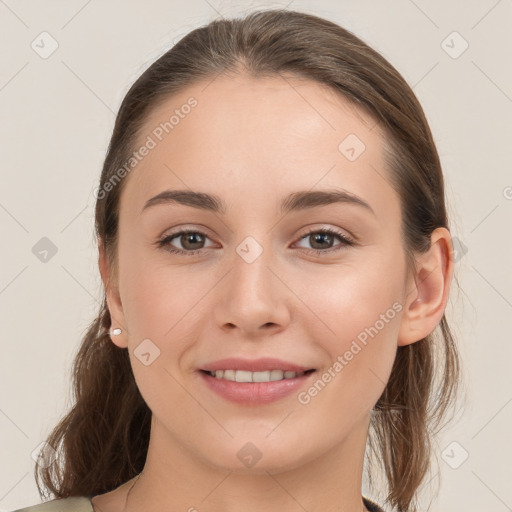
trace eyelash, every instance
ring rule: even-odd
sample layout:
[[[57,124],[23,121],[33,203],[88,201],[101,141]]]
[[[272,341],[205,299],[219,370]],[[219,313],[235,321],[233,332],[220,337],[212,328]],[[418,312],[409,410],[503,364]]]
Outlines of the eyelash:
[[[323,229],[313,229],[300,237],[299,242],[312,234],[328,234],[339,238],[342,243],[337,246],[325,250],[315,249],[303,249],[309,253],[313,253],[319,256],[323,256],[326,254],[331,254],[337,252],[348,246],[352,246],[356,243],[354,239],[331,228],[327,228]],[[175,248],[170,246],[170,242],[176,238],[186,234],[199,234],[202,236],[207,238],[206,234],[197,230],[183,230],[167,236],[157,242],[158,248],[163,248],[170,253],[191,256],[196,254],[204,249],[204,248],[188,251]]]

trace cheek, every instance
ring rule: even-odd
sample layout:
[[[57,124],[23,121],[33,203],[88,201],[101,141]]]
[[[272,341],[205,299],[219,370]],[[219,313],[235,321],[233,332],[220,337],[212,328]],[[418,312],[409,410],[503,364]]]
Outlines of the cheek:
[[[172,394],[178,385],[170,374],[175,375],[180,382],[181,365],[199,337],[205,323],[211,316],[211,307],[205,297],[206,292],[212,288],[219,279],[211,272],[204,272],[194,265],[180,266],[166,264],[165,256],[154,257],[146,253],[138,256],[134,253],[125,266],[124,273],[121,277],[126,282],[123,292],[123,308],[128,329],[130,333],[129,347],[133,370],[142,392],[151,394],[158,389],[165,389]],[[157,356],[151,366],[150,372],[137,357],[143,349],[145,343],[151,354],[156,352]]]
[[[400,302],[402,285],[400,278],[402,269],[399,264],[392,265],[381,259],[379,263],[373,260],[372,265],[366,265],[361,260],[360,265],[335,269],[326,279],[317,279],[315,284],[311,281],[304,289],[308,288],[307,303],[316,315],[307,315],[308,321],[307,331],[312,333],[317,332],[316,341],[327,354],[330,365],[323,369],[319,376],[334,393],[326,393],[325,400],[346,401],[346,406],[353,410],[358,406],[365,410],[368,405],[373,405],[383,390],[388,379],[396,354],[398,333],[403,306]]]
[[[188,314],[192,312],[194,304],[198,302],[203,289],[206,284],[203,279],[199,281],[194,278],[194,269],[184,266],[170,265],[166,260],[165,251],[157,249],[148,249],[136,248],[125,259],[125,264],[121,274],[121,280],[124,284],[123,289],[123,310],[131,328],[130,332],[139,335],[151,335],[161,338],[172,335],[173,331],[178,330],[187,322]],[[186,322],[181,322],[181,317]]]
[[[146,258],[143,263],[134,258],[130,262],[131,269],[126,268],[126,286],[124,292],[126,299],[122,306],[129,326],[129,351],[134,376],[141,394],[151,410],[159,415],[165,413],[170,403],[179,410],[191,406],[183,389],[183,379],[179,365],[184,355],[193,344],[194,337],[192,331],[197,328],[197,315],[206,314],[201,309],[201,293],[180,270],[165,267],[159,262],[151,261]]]
[[[324,317],[325,321],[335,333],[317,337],[316,342],[326,354],[326,365],[318,371],[316,379],[298,398],[300,403],[307,406],[305,413],[311,423],[310,428],[320,428],[319,425],[330,425],[334,432],[349,428],[368,415],[383,392],[390,375],[396,355],[398,330],[400,321],[401,303],[391,301],[390,293],[376,290],[372,297],[372,302],[367,302],[364,307],[354,306],[363,295],[353,296],[354,302],[345,298],[330,303],[331,313]]]
[[[328,339],[339,340],[346,340],[356,336],[367,327],[371,326],[380,319],[380,316],[390,309],[387,320],[394,319],[397,307],[393,308],[393,304],[400,299],[403,286],[400,266],[395,264],[388,264],[384,261],[373,261],[367,257],[367,260],[324,269],[308,275],[304,273],[300,280],[296,278],[295,289],[299,290],[298,295],[305,298],[304,303],[307,308],[312,314],[307,316],[310,322],[316,322],[327,335]]]

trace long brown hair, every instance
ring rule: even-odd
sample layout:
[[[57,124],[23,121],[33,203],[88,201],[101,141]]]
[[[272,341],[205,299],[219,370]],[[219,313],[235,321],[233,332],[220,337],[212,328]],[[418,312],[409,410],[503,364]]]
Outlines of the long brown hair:
[[[125,180],[112,187],[107,186],[133,153],[140,130],[151,111],[171,95],[200,80],[211,79],[223,72],[246,73],[253,77],[274,76],[284,73],[325,84],[371,114],[386,135],[386,159],[391,183],[401,200],[403,245],[410,268],[414,268],[414,252],[420,253],[430,248],[430,236],[435,227],[448,227],[441,163],[425,115],[412,90],[389,62],[352,33],[327,20],[300,12],[278,9],[256,11],[243,18],[216,20],[189,33],[148,68],[130,88],[119,109],[100,180],[95,212],[96,237],[106,253],[114,275],[116,274],[119,203]],[[47,444],[58,451],[58,460],[48,467],[36,467],[35,476],[41,497],[51,495],[42,491],[39,474],[45,487],[54,497],[91,496],[111,491],[142,471],[147,453],[150,430],[151,413],[139,392],[132,371],[127,350],[117,348],[110,339],[111,316],[104,296],[101,309],[84,336],[73,366],[74,405],[48,437]],[[444,314],[434,333],[412,344],[399,347],[389,381],[377,403],[371,420],[368,444],[372,462],[383,468],[387,481],[387,503],[400,511],[415,511],[418,491],[430,467],[433,437],[440,429],[450,407],[455,401],[460,378],[459,354]],[[372,486],[371,470],[368,475]]]

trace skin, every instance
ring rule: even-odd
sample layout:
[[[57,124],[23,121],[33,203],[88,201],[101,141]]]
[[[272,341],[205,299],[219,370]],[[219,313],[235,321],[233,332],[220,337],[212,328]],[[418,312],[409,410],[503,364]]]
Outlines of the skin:
[[[102,250],[98,261],[114,325],[124,332],[111,340],[129,351],[136,382],[153,415],[147,463],[126,504],[126,494],[136,479],[92,500],[96,512],[188,510],[194,507],[202,512],[271,511],[364,511],[361,495],[363,463],[371,411],[389,378],[397,347],[418,341],[436,329],[446,307],[453,267],[449,232],[442,227],[433,232],[431,250],[417,257],[417,269],[408,272],[400,234],[401,218],[399,197],[389,184],[382,154],[383,134],[370,116],[321,84],[307,80],[218,76],[215,80],[191,86],[152,112],[140,137],[141,142],[192,95],[199,103],[129,174],[121,197],[118,257],[120,275],[114,276]],[[296,392],[268,405],[236,405],[209,391],[195,370],[203,364],[225,357],[276,357],[312,368],[321,376],[350,346],[359,333],[376,322],[397,301],[403,309],[306,405],[299,403]],[[376,214],[354,204],[332,204],[280,215],[278,203],[292,191],[328,188],[347,190],[368,202]],[[185,189],[216,194],[227,203],[224,215],[177,204],[158,205],[140,214],[145,201],[166,189]],[[187,227],[207,235],[197,255],[176,255],[156,246],[158,239]],[[320,256],[307,249],[339,247],[338,237],[319,245],[305,234],[311,228],[333,228],[357,239],[355,244]],[[349,161],[337,147],[351,132],[364,142],[366,149],[355,161]],[[146,367],[132,352],[147,337],[160,349],[160,356]],[[249,264],[235,250],[248,235],[257,240],[264,252]],[[253,468],[244,467],[236,453],[249,441],[263,454]],[[187,250],[187,239],[176,237],[171,246]]]

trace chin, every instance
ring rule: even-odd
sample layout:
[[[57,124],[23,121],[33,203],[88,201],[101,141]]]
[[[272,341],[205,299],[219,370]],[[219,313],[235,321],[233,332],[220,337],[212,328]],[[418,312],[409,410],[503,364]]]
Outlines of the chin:
[[[213,453],[210,447],[207,454],[203,454],[203,458],[210,466],[223,471],[228,471],[238,474],[275,474],[295,469],[315,458],[314,454],[300,453],[296,450],[297,444],[295,443],[289,445],[283,444],[282,439],[268,440],[261,436],[261,441],[256,440],[253,442],[248,440],[252,436],[246,435],[244,441],[236,440],[231,440],[224,450],[222,446],[217,445]]]

